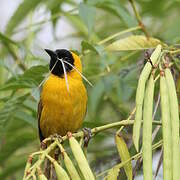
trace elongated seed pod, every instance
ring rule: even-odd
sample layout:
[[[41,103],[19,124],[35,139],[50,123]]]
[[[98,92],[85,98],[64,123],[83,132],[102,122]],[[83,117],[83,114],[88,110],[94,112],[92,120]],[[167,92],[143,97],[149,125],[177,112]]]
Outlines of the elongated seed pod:
[[[136,110],[135,119],[133,127],[133,140],[136,150],[139,151],[139,142],[140,132],[142,116],[142,109],[144,96],[145,86],[147,80],[149,76],[152,69],[152,67],[151,63],[147,62],[142,71],[138,82],[138,85],[136,93]],[[159,57],[161,53],[161,45],[158,45],[152,54],[150,58],[153,65],[157,62]]]
[[[170,114],[169,104],[169,100],[167,87],[165,78],[164,76],[164,72],[161,72],[160,81],[160,87],[161,103],[161,107],[162,123],[163,141],[163,179],[166,180],[171,180],[172,178],[172,147],[171,140],[172,138]]]
[[[61,144],[60,145],[61,153],[63,157],[64,163],[66,167],[67,171],[68,171],[71,178],[71,179],[76,180],[80,180],[81,179],[72,162],[68,155]]]
[[[70,180],[70,179],[65,170],[59,165],[57,161],[50,156],[48,155],[46,155],[49,160],[50,160],[54,167],[56,172],[57,178],[59,180],[63,179],[64,180]]]
[[[143,175],[145,180],[152,180],[152,120],[153,106],[154,88],[154,82],[153,75],[151,75],[147,83],[147,86],[145,92],[144,102],[143,117],[143,143],[142,141],[143,147],[143,152],[142,150],[143,156]]]
[[[123,138],[124,137],[122,137],[118,134],[116,134],[115,139],[116,144],[118,151],[120,157],[122,162],[124,162],[131,158],[130,155],[129,150],[128,152],[128,148]],[[125,172],[128,180],[132,180],[133,178],[133,174],[132,165],[131,161],[129,162],[123,166]],[[116,174],[117,176],[113,178],[116,179],[117,179],[119,172],[120,169],[115,171],[113,172],[117,172],[113,174],[115,175]],[[110,176],[109,179],[111,178]]]
[[[43,174],[39,174],[38,176],[38,180],[47,180],[46,176]]]
[[[179,141],[179,113],[178,108],[179,110],[175,85],[173,77],[169,68],[166,68],[165,71],[165,77],[168,89],[169,100],[170,104],[171,125],[172,129],[172,151],[173,159],[172,163],[173,167],[173,180],[179,180],[180,178],[180,158]]]
[[[43,174],[40,168],[39,167],[37,171],[38,173],[37,172],[38,180],[47,180],[46,176]]]
[[[69,140],[70,146],[72,150],[72,152],[76,160],[81,171],[83,175],[85,180],[93,180],[95,179],[93,174],[90,168],[86,158],[85,157],[83,152],[79,144],[76,139],[72,136],[68,138],[70,139]]]
[[[65,170],[54,160],[53,163],[56,173],[57,177],[58,180],[70,180],[70,179]]]

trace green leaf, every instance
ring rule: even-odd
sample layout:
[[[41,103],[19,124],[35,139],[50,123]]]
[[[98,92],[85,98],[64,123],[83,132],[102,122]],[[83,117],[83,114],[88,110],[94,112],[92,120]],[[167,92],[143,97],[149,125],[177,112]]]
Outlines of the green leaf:
[[[153,38],[148,38],[148,40],[145,36],[141,35],[134,35],[127,37],[116,41],[106,47],[106,50],[111,51],[119,51],[136,50],[140,50],[145,49],[154,48],[159,44],[161,44],[165,46],[166,45],[162,43],[159,39]]]
[[[0,162],[1,164],[12,155],[15,151],[21,147],[26,147],[24,146],[28,143],[31,143],[34,139],[35,141],[36,136],[34,132],[28,132],[24,133],[22,130],[19,134],[15,133],[14,135],[13,133],[13,136],[7,138],[5,144],[1,147],[0,154]]]
[[[96,53],[101,56],[104,54],[104,48],[102,46],[98,45],[94,45],[86,41],[82,41],[81,44],[83,53],[85,50],[90,50]]]
[[[4,105],[0,110],[0,126],[4,125],[7,121],[10,121],[16,114],[16,112],[19,108],[19,110],[23,108],[23,103],[25,100],[29,95],[30,94],[26,94],[21,96],[15,97],[8,97],[8,100],[6,101],[4,101]]]
[[[39,65],[38,66],[34,66],[24,72],[25,73],[16,77],[14,77],[8,80],[0,89],[0,91],[5,90],[15,90],[25,88],[36,88],[40,82],[44,79],[44,74],[48,72],[47,66],[43,66]]]
[[[50,0],[52,1],[47,1],[47,5],[46,5],[48,9],[49,9],[51,13],[52,23],[54,28],[56,27],[56,25],[58,18],[52,18],[53,17],[57,15],[60,11],[60,7],[63,2],[62,0]]]
[[[37,86],[36,88],[33,88],[31,92],[31,94],[36,101],[38,102],[40,99],[40,90]]]
[[[7,165],[7,167],[3,169],[4,170],[0,172],[0,179],[5,179],[9,176],[15,173],[19,170],[23,168],[24,168],[27,159],[21,156],[22,157],[17,157],[13,159],[13,162],[9,163],[7,163],[6,167]]]
[[[125,161],[129,160],[130,159],[130,155],[126,144],[123,138],[118,134],[116,134],[115,139],[117,147],[119,154],[120,157],[122,162]],[[129,162],[123,166],[127,177],[129,179],[127,180],[132,180],[132,166],[131,162]]]
[[[3,33],[0,32],[0,41],[2,41],[4,43],[9,43],[15,45],[17,45],[17,43],[3,34]]]
[[[38,4],[41,4],[39,3],[43,0],[26,0],[22,1],[22,2],[14,13],[12,17],[10,19],[6,27],[6,34],[12,34],[13,31],[15,27],[17,27],[24,19],[32,10],[36,8]]]
[[[105,179],[110,180],[117,180],[118,178],[119,173],[120,169],[118,168],[112,168],[108,173],[107,178]]]
[[[96,83],[96,84],[93,88],[91,92],[90,99],[90,109],[91,109],[93,113],[95,113],[98,105],[105,90],[104,84],[102,80],[100,80],[100,81]]]
[[[128,74],[123,74],[123,70],[121,70],[120,76],[117,83],[116,84],[117,90],[118,100],[123,103],[129,101],[130,98],[135,91],[136,90],[137,82],[137,70],[134,66],[134,69],[129,70],[129,72],[125,72]]]
[[[36,118],[32,116],[33,115],[24,111],[18,110],[17,109],[15,116],[17,119],[22,120],[33,126],[35,128],[37,128],[37,119]]]
[[[96,49],[93,45],[86,41],[82,41],[81,43],[82,51],[84,52],[86,50],[90,50],[96,52],[98,54],[97,50]]]
[[[137,25],[137,23],[134,17],[130,15],[128,11],[123,7],[122,3],[115,1],[110,2],[108,1],[103,2],[105,1],[101,2],[100,4],[100,2],[95,5],[99,8],[101,8],[108,11],[112,14],[112,13],[116,15],[117,16],[122,19],[123,23],[128,27],[132,27]]]
[[[175,18],[172,22],[170,22],[167,24],[165,30],[164,28],[162,32],[160,32],[160,35],[164,38],[168,40],[168,42],[171,42],[171,44],[173,40],[175,42],[177,38],[178,40],[179,34],[179,29],[180,31],[179,23],[180,25],[180,20],[179,18]]]
[[[79,15],[82,20],[88,29],[88,32],[90,35],[93,29],[94,23],[95,18],[96,10],[95,8],[87,4],[81,3],[80,2],[79,9]]]
[[[69,22],[70,20],[70,22],[76,29],[80,31],[80,32],[83,36],[87,36],[88,34],[88,30],[81,20],[80,20],[79,16],[75,15],[67,14],[69,13],[64,13],[64,14],[68,20]]]

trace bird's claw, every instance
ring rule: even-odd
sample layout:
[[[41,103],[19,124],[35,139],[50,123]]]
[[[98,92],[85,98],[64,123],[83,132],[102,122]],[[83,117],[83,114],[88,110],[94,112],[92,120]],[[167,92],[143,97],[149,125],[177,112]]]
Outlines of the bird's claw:
[[[43,150],[47,148],[47,144],[46,143],[42,141],[40,144],[41,149]]]
[[[63,140],[61,135],[60,137],[60,135],[56,133],[57,134],[50,135],[51,140],[56,140],[56,139],[61,143]]]
[[[92,136],[92,133],[90,128],[83,128],[82,130],[84,133],[84,147],[88,147],[89,142]]]

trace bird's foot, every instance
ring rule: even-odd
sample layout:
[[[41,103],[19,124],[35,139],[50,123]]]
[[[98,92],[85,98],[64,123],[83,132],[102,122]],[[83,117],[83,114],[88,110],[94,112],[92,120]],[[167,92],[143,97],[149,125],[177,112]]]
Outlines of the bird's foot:
[[[58,135],[60,134],[54,133],[56,134],[50,135],[51,140],[54,141],[52,140],[57,140],[61,143],[63,140],[62,136]]]
[[[83,128],[82,130],[84,133],[84,147],[87,148],[90,140],[92,136],[92,133],[90,128],[85,128],[87,127]]]
[[[47,144],[46,143],[42,141],[40,144],[40,148],[43,150],[47,148]]]

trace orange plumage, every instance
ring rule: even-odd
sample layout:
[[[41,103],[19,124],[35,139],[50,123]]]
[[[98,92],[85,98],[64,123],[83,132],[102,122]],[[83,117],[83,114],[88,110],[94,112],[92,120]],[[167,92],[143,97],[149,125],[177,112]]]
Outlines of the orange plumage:
[[[87,98],[87,93],[83,83],[82,78],[77,71],[73,69],[69,70],[67,66],[67,76],[69,87],[69,91],[68,93],[66,81],[63,72],[61,76],[57,74],[52,72],[49,77],[47,81],[44,83],[41,94],[41,99],[39,105],[39,131],[41,140],[49,136],[54,134],[58,134],[62,136],[66,134],[69,131],[74,132],[78,130],[81,126],[86,112]],[[82,72],[82,67],[80,59],[76,54],[71,52],[73,59],[73,64],[78,70],[78,71]]]

